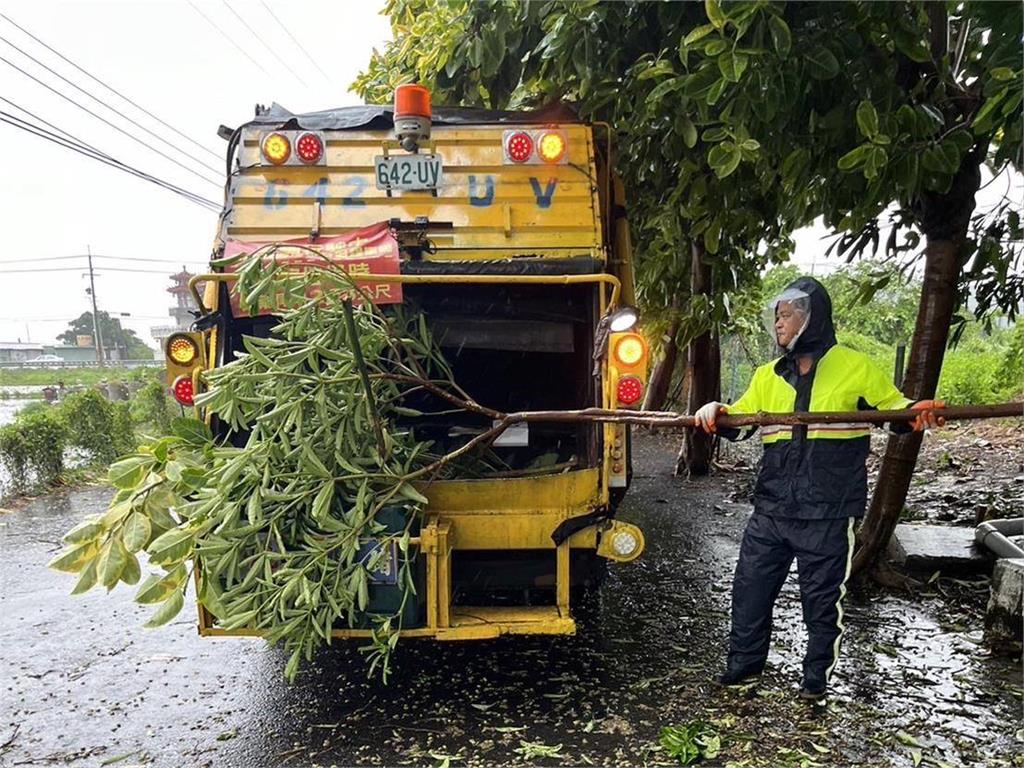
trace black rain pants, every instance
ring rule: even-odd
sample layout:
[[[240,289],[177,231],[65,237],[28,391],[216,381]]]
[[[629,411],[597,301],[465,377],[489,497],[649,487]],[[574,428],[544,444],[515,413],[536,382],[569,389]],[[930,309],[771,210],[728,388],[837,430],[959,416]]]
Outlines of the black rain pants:
[[[744,676],[761,672],[767,659],[771,635],[773,607],[794,558],[797,562],[803,617],[808,634],[807,648],[803,666],[803,685],[810,690],[823,690],[837,661],[843,628],[841,603],[849,573],[854,541],[852,517],[833,519],[802,519],[774,517],[754,512],[745,530],[734,578],[732,598],[732,626],[727,667],[729,671]]]

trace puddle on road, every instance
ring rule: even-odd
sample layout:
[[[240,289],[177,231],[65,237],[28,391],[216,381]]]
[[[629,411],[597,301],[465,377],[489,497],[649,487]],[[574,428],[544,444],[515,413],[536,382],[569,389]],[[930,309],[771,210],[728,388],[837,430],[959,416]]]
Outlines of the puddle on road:
[[[52,495],[2,519],[0,572],[4,585],[0,641],[12,680],[0,726],[0,743],[17,723],[21,731],[4,759],[85,766],[135,750],[133,761],[151,765],[279,766],[317,764],[435,764],[449,754],[453,765],[522,765],[521,741],[563,746],[564,763],[617,765],[670,762],[653,749],[661,726],[699,718],[722,721],[723,758],[755,765],[799,765],[798,748],[815,757],[811,742],[828,751],[820,765],[912,765],[911,749],[895,737],[900,730],[922,744],[922,755],[955,765],[988,766],[1019,751],[1020,671],[1013,661],[989,655],[974,642],[986,593],[951,601],[937,593],[915,601],[887,594],[852,595],[847,601],[847,639],[829,711],[815,719],[794,698],[804,638],[795,579],[790,580],[778,603],[771,673],[753,699],[730,697],[709,683],[723,665],[732,572],[748,507],[727,497],[749,480],[739,473],[688,484],[668,475],[674,453],[648,438],[636,442],[645,469],[621,514],[645,529],[649,550],[637,563],[613,567],[605,588],[578,611],[579,633],[573,637],[505,639],[469,644],[406,640],[399,645],[389,686],[368,678],[355,643],[330,646],[288,686],[281,677],[287,654],[250,639],[196,638],[191,606],[172,624],[154,631],[140,628],[150,610],[131,603],[131,589],[69,597],[74,578],[43,568],[63,533],[86,514],[102,510],[110,491],[99,489]]]

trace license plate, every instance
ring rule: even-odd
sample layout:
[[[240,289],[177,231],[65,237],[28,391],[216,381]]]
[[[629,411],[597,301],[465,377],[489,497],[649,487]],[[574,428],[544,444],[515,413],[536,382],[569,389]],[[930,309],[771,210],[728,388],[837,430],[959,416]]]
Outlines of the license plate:
[[[387,157],[375,156],[376,185],[379,190],[434,190],[440,187],[442,175],[442,159],[440,155],[401,155]]]

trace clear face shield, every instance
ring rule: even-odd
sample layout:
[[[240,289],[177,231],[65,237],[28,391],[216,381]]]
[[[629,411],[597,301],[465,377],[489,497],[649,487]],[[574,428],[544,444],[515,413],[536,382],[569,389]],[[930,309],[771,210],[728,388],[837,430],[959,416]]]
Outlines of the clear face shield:
[[[810,318],[810,296],[800,289],[787,288],[770,302],[766,307],[763,314],[763,320],[766,329],[782,350],[791,351],[799,338],[808,326]]]

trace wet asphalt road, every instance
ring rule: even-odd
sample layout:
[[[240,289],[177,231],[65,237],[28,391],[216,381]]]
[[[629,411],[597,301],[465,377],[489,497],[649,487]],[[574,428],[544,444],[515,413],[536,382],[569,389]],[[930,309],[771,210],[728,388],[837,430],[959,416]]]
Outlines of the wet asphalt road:
[[[0,517],[0,644],[6,674],[0,686],[0,765],[302,766],[307,765],[451,765],[670,764],[656,746],[660,726],[697,719],[714,721],[723,739],[723,755],[713,765],[817,765],[913,765],[917,748],[926,765],[1008,766],[1021,751],[1021,672],[1018,660],[992,656],[978,643],[986,591],[939,580],[932,591],[912,602],[888,595],[852,595],[847,604],[849,634],[828,709],[812,710],[794,700],[803,641],[795,578],[786,585],[777,610],[771,672],[761,688],[746,695],[722,694],[709,681],[720,668],[728,622],[729,582],[749,506],[728,499],[750,482],[750,473],[724,473],[692,484],[670,476],[675,445],[658,437],[638,438],[635,485],[620,515],[644,527],[649,549],[637,563],[613,567],[605,588],[584,607],[579,635],[569,638],[511,638],[472,644],[400,643],[389,685],[366,679],[364,663],[352,644],[329,648],[290,685],[281,679],[285,654],[254,639],[199,639],[189,608],[170,625],[152,631],[140,628],[149,611],[133,603],[128,589],[69,596],[74,577],[45,570],[65,531],[86,514],[103,509],[110,494],[104,487],[52,495]],[[554,758],[529,758],[529,743],[561,748]]]

